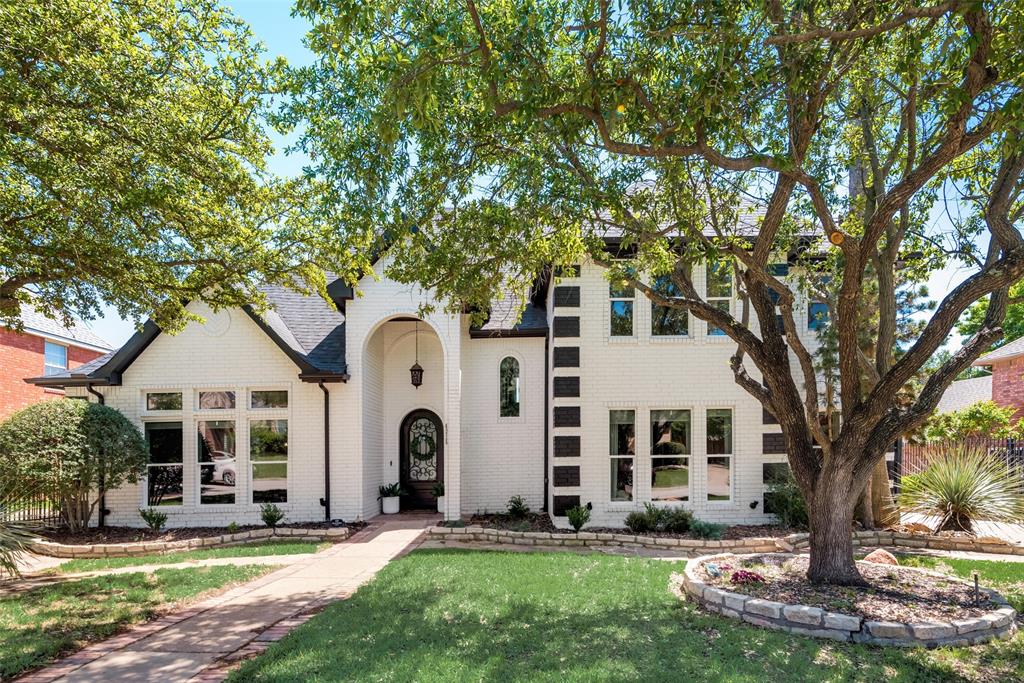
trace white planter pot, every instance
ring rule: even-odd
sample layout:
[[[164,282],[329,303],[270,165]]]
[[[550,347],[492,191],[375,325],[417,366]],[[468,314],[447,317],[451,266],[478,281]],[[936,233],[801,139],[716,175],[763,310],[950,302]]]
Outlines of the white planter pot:
[[[437,511],[440,513],[444,513],[445,497],[444,495],[437,497]]]
[[[400,496],[382,497],[382,508],[383,514],[397,514],[400,510]]]

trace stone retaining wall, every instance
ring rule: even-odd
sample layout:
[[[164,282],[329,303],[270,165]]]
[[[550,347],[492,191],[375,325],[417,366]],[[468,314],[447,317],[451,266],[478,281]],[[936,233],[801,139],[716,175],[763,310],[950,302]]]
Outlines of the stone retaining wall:
[[[936,621],[909,623],[867,620],[859,617],[824,610],[820,608],[769,601],[729,591],[704,583],[698,570],[706,562],[729,558],[729,553],[699,557],[688,560],[684,576],[673,575],[673,590],[681,597],[685,596],[710,611],[757,626],[807,636],[850,642],[909,647],[968,646],[1011,637],[1016,631],[1016,612],[1001,595],[990,589],[983,589],[999,607],[979,617],[947,622]],[[938,574],[915,568],[904,568],[931,574]]]
[[[521,532],[486,528],[481,526],[449,527],[435,526],[427,530],[428,539],[443,542],[483,542],[499,544],[530,545],[550,547],[576,546],[625,547],[669,550],[698,555],[708,551],[748,553],[771,552],[789,552],[805,550],[809,547],[809,535],[805,533],[793,534],[783,537],[767,537],[730,540],[713,540],[683,539],[623,534],[597,533],[582,531],[578,533]],[[951,537],[884,531],[858,531],[853,533],[854,546],[889,546],[956,551],[982,552],[1011,555],[1024,555],[1024,547],[993,538]]]
[[[30,545],[30,551],[37,554],[62,558],[89,558],[122,557],[146,554],[188,550],[246,544],[254,541],[271,538],[296,538],[300,540],[321,541],[339,541],[348,537],[350,530],[346,527],[324,528],[297,528],[281,527],[274,529],[267,528],[222,535],[174,541],[147,541],[131,543],[123,543],[76,545],[62,544],[46,540],[39,540]]]

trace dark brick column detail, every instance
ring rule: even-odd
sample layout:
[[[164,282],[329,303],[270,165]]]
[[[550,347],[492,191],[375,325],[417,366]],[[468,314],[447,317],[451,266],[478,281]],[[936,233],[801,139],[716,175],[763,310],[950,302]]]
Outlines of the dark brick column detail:
[[[553,397],[580,397],[580,378],[576,376],[567,376],[565,377],[553,377]]]
[[[784,438],[781,433],[765,433],[763,436],[763,454],[785,454],[786,452]]]
[[[769,411],[765,408],[762,407],[762,416],[763,424],[767,425],[778,424],[779,423],[775,416]]]
[[[557,458],[566,457],[579,457],[581,454],[581,441],[580,436],[554,436],[553,456]]]
[[[553,337],[580,337],[580,318],[577,316],[555,316],[553,320]]]
[[[556,286],[554,290],[553,302],[555,307],[580,307],[580,286]]]
[[[580,466],[555,466],[553,470],[554,487],[574,487],[580,485]]]
[[[553,362],[554,367],[580,367],[580,351],[579,347],[554,347]]]
[[[552,509],[554,515],[559,516],[565,516],[567,510],[580,504],[580,497],[577,495],[566,496],[568,495],[554,495]]]
[[[581,416],[580,407],[559,406],[554,408],[553,415],[553,427],[579,427],[581,423]]]

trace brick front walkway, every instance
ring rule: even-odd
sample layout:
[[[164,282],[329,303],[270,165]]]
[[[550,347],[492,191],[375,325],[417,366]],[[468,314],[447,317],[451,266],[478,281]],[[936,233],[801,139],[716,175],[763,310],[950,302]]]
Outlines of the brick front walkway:
[[[25,682],[104,683],[153,680],[169,683],[180,681],[221,681],[234,663],[258,654],[334,600],[347,598],[394,558],[416,547],[424,528],[438,521],[436,515],[404,515],[378,518],[348,540],[322,552],[185,609],[138,626],[125,633],[90,646],[20,680]]]

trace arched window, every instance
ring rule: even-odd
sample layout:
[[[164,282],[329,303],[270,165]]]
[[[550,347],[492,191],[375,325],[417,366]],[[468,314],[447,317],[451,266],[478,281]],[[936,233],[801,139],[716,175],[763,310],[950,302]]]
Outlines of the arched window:
[[[518,417],[520,413],[520,397],[519,390],[520,368],[519,362],[516,358],[509,356],[502,359],[499,372],[499,389],[500,417]]]

